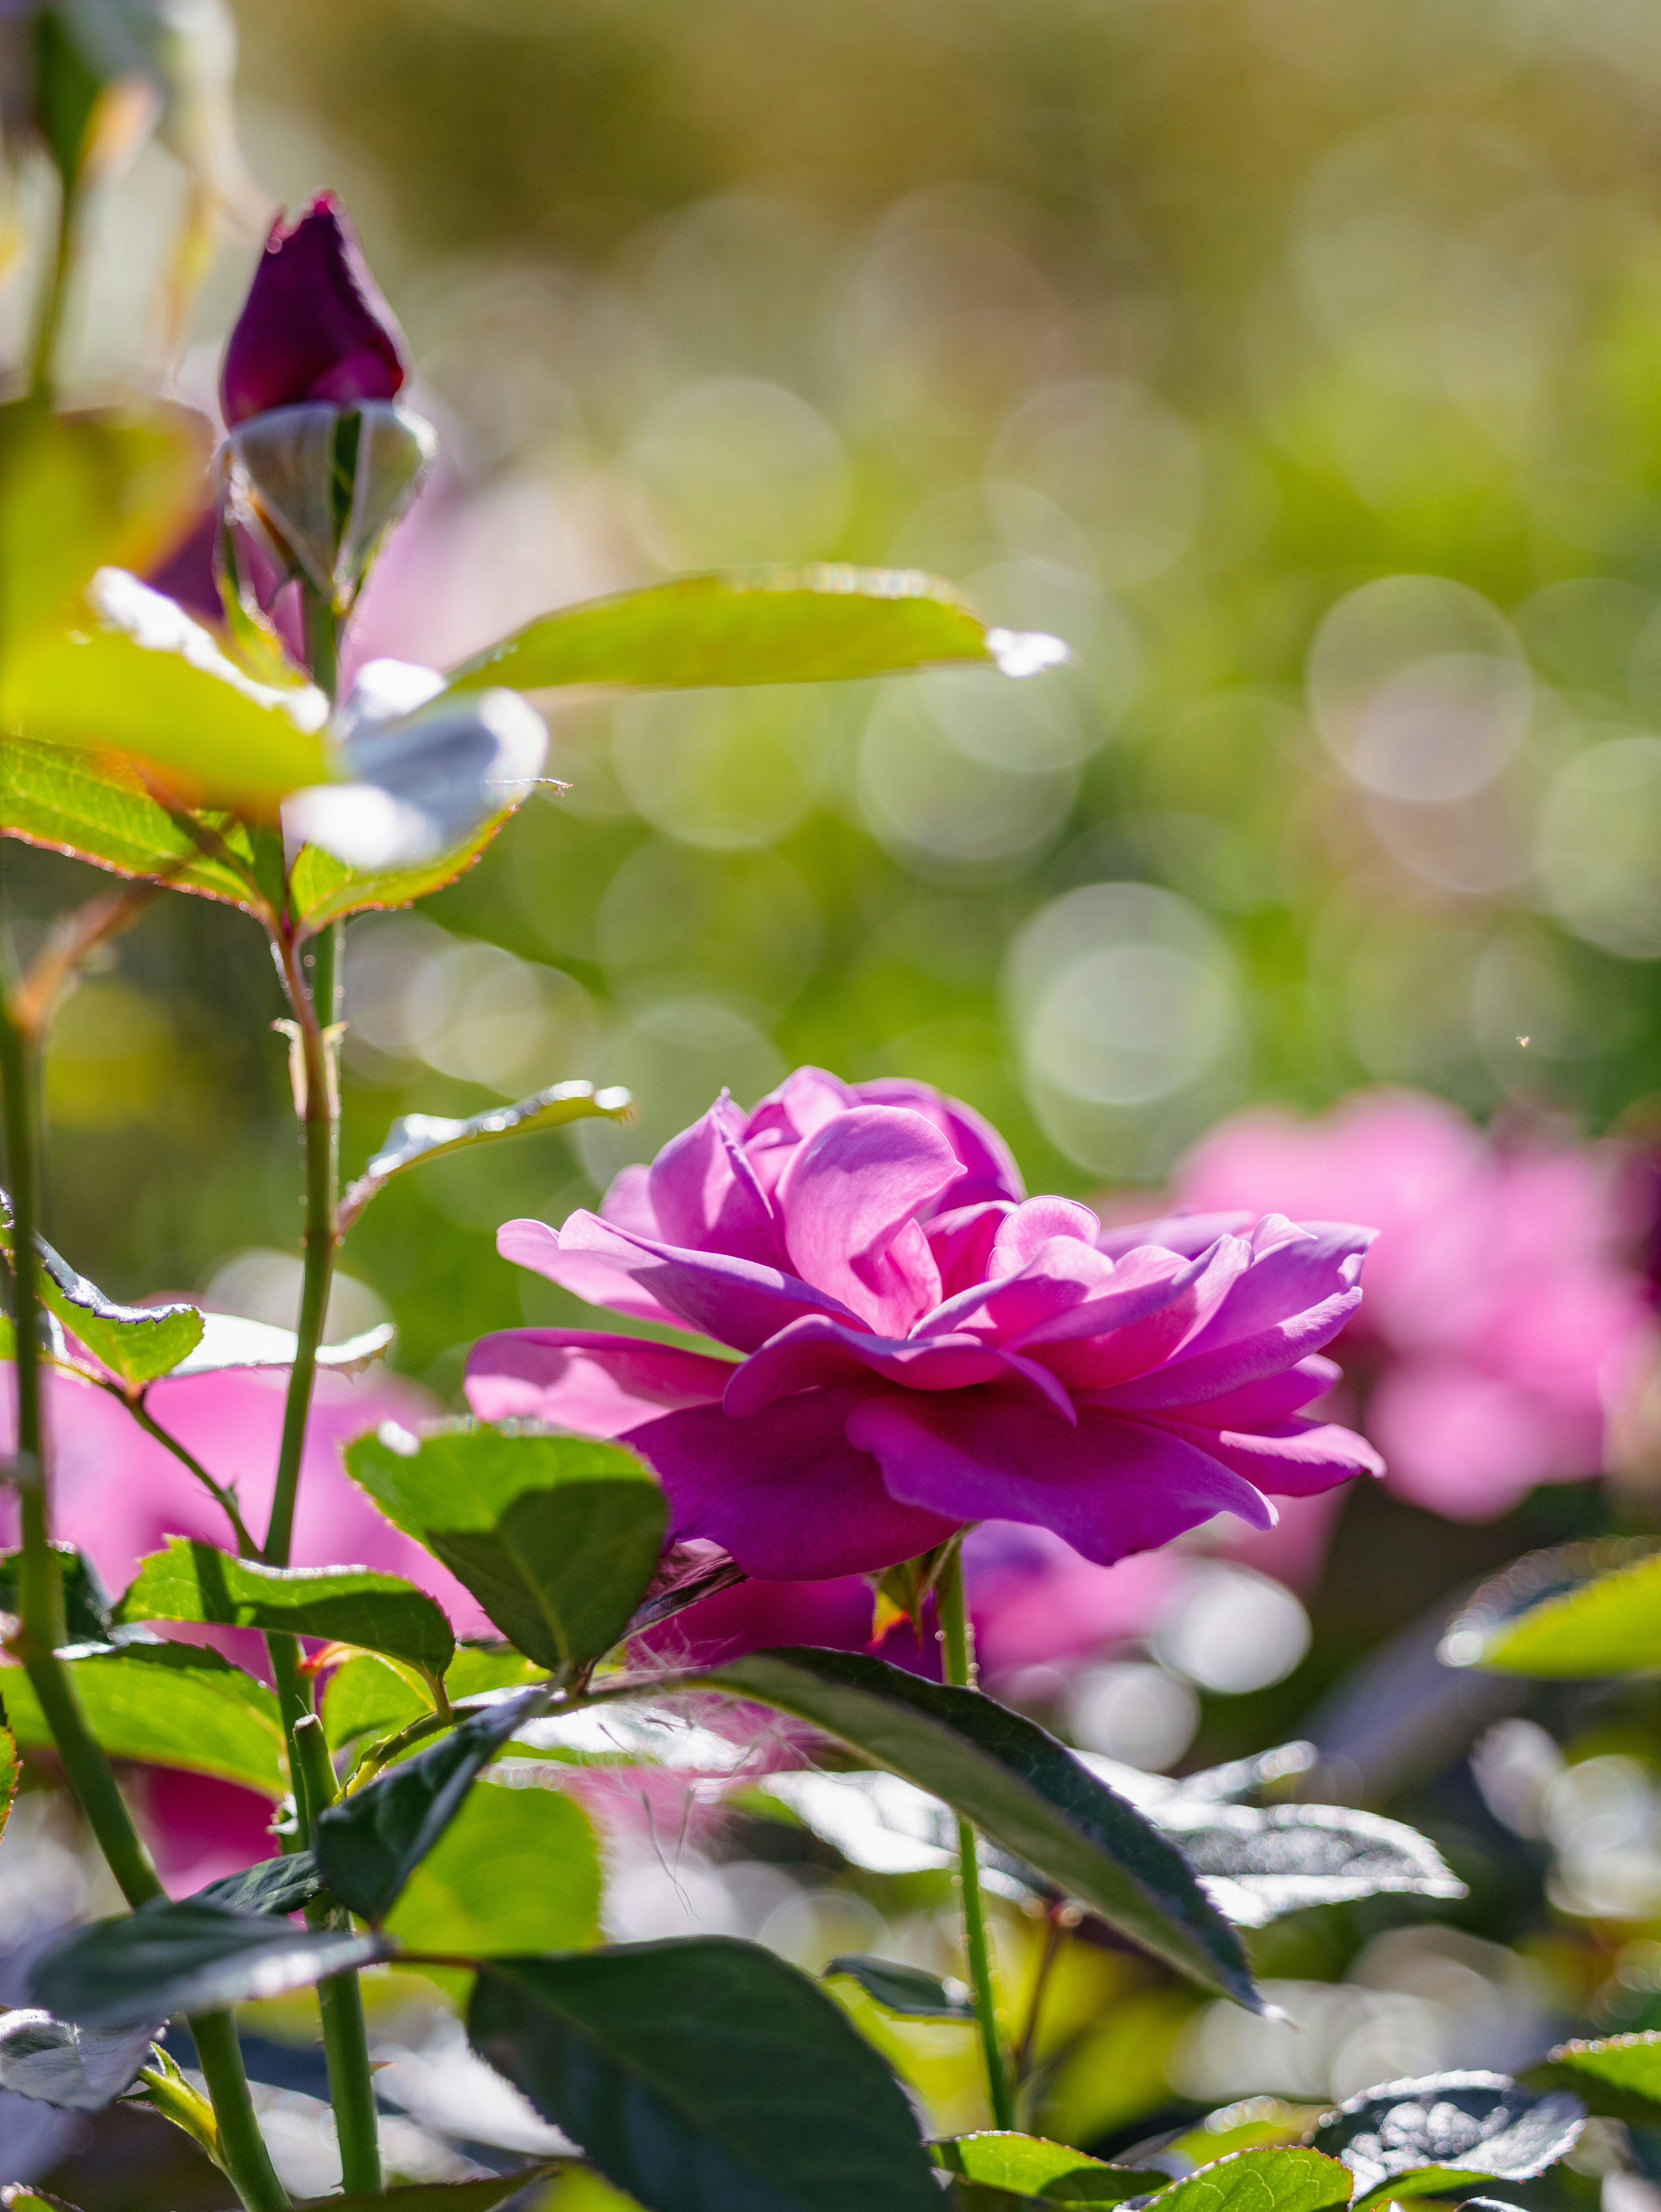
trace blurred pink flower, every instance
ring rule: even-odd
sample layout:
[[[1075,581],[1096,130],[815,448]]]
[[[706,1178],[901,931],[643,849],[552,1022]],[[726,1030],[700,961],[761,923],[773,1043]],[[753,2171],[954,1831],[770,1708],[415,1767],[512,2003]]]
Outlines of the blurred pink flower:
[[[718,1541],[752,1575],[809,1581],[880,1568],[936,1545],[966,1522],[996,1518],[1046,1527],[1098,1565],[1157,1546],[1224,1510],[1262,1528],[1276,1519],[1266,1492],[1308,1495],[1378,1465],[1361,1438],[1299,1413],[1337,1375],[1317,1353],[1354,1310],[1367,1230],[1329,1225],[1311,1232],[1274,1213],[1191,1257],[1139,1237],[1117,1258],[1097,1249],[1101,1224],[1088,1209],[1058,1197],[1025,1200],[1002,1140],[968,1109],[918,1084],[856,1085],[804,1068],[745,1117],[725,1097],[646,1167],[624,1170],[597,1216],[579,1211],[557,1231],[534,1220],[508,1223],[499,1249],[583,1297],[640,1319],[696,1330],[746,1355],[739,1364],[691,1348],[575,1330],[520,1329],[484,1339],[469,1360],[467,1396],[482,1418],[531,1413],[588,1433],[623,1437],[656,1468],[668,1493],[676,1535]]]
[[[1269,1198],[1304,1219],[1366,1218],[1381,1232],[1365,1267],[1366,1305],[1348,1321],[1344,1344],[1372,1373],[1365,1427],[1387,1462],[1389,1485],[1401,1497],[1457,1520],[1483,1520],[1506,1511],[1536,1483],[1586,1479],[1603,1469],[1608,1415],[1630,1386],[1652,1320],[1643,1284],[1620,1249],[1645,1228],[1613,1147],[1485,1133],[1451,1104],[1416,1093],[1362,1093],[1312,1122],[1275,1112],[1248,1112],[1212,1131],[1177,1169],[1173,1195],[1201,1215],[1185,1225],[1191,1241],[1253,1215]]]
[[[47,1377],[46,1411],[53,1462],[53,1534],[88,1553],[113,1592],[127,1586],[141,1558],[161,1548],[168,1534],[185,1534],[233,1548],[225,1517],[211,1497],[176,1457],[147,1435],[108,1393],[61,1375]],[[438,1598],[460,1632],[492,1633],[472,1596],[411,1539],[395,1529],[346,1475],[340,1456],[343,1443],[386,1419],[415,1427],[443,1410],[422,1386],[381,1368],[351,1377],[322,1372],[317,1377],[300,1491],[293,1553],[295,1565],[362,1565],[403,1575]],[[147,1395],[148,1409],[222,1485],[234,1487],[244,1519],[258,1540],[265,1532],[280,1441],[287,1372],[230,1370],[155,1383]],[[9,1449],[15,1406],[13,1371],[0,1368],[0,1444]]]

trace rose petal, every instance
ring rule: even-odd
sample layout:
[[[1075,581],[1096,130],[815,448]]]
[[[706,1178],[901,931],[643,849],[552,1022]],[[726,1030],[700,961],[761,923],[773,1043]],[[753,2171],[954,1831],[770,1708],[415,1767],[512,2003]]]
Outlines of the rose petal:
[[[959,1166],[945,1138],[924,1117],[905,1109],[860,1106],[824,1123],[795,1155],[778,1186],[777,1200],[789,1256],[799,1276],[831,1295],[881,1334],[901,1334],[939,1299],[939,1273],[915,1217],[958,1176]]]
[[[478,1340],[469,1357],[464,1389],[471,1410],[482,1420],[528,1416],[597,1437],[615,1437],[662,1412],[717,1401],[734,1370],[730,1362],[643,1340],[579,1331],[532,1328],[498,1332]]]
[[[843,1431],[847,1416],[872,1386],[855,1385],[787,1399],[743,1421],[713,1407],[669,1413],[629,1433],[625,1441],[657,1471],[670,1500],[675,1537],[713,1539],[752,1576],[777,1580],[812,1580],[880,1570],[946,1540],[959,1522],[897,1501],[885,1490],[875,1461],[851,1443]]]

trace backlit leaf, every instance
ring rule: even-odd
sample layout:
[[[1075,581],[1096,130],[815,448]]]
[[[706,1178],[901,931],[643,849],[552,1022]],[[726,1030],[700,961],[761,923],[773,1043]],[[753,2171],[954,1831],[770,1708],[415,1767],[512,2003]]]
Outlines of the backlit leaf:
[[[487,2212],[541,2177],[560,2171],[557,2163],[459,2181],[422,2183],[397,2187],[376,2194],[337,2194],[322,2198],[296,2202],[293,2212]]]
[[[757,1652],[683,1680],[762,1703],[808,1722],[974,1820],[985,1836],[1114,1925],[1201,1983],[1256,2010],[1262,2007],[1238,1936],[1204,1893],[1172,1842],[1095,1778],[1067,1748],[1032,1723],[972,1691],[929,1684],[868,1656],[793,1648]]]
[[[416,1114],[395,1120],[385,1142],[342,1200],[342,1214],[350,1221],[393,1176],[416,1164],[506,1137],[550,1130],[587,1118],[629,1119],[634,1108],[630,1092],[619,1087],[598,1091],[587,1081],[571,1081],[547,1088],[513,1105],[492,1109],[463,1120]]]
[[[277,1701],[270,1690],[213,1650],[160,1642],[88,1652],[69,1662],[93,1735],[110,1755],[215,1776],[278,1800],[288,1791],[283,1739]],[[27,1749],[52,1747],[52,1736],[24,1670],[15,1667],[0,1669],[0,1692],[19,1745]]]
[[[621,1636],[651,1576],[663,1539],[666,1513],[654,1476],[624,1447],[581,1437],[460,1421],[415,1437],[389,1426],[347,1447],[347,1470],[396,1524],[422,1542],[472,1592],[496,1626],[526,1656],[551,1670],[581,1665],[601,1656]]]
[[[846,1954],[832,1958],[823,1970],[823,1978],[848,1978],[886,2009],[904,2017],[972,2021],[977,2016],[973,1997],[960,1989],[955,1995],[939,1978],[919,1968],[876,1957]]]
[[[149,1904],[130,1914],[91,1923],[55,1943],[37,1959],[30,1976],[34,2001],[83,2026],[119,2026],[275,1996],[330,1974],[386,1959],[395,1948],[382,1936],[344,1929],[301,1930],[279,1917],[240,1912],[225,1905],[194,1898]]]
[[[1445,2193],[1471,2176],[1522,2181],[1538,2175],[1572,2148],[1584,2125],[1586,2109],[1578,2095],[1562,2089],[1537,2094],[1500,2075],[1466,2070],[1395,2082],[1352,2098],[1316,2130],[1314,2146],[1342,2160],[1355,2176],[1358,2203],[1374,2193],[1391,2197]]]
[[[1592,2113],[1642,2125],[1661,2126],[1661,2032],[1649,2032],[1599,2039],[1568,2041],[1554,2048],[1544,2061],[1528,2070],[1524,2080],[1536,2090],[1567,2088],[1577,2093]]]
[[[44,631],[74,616],[82,588],[100,566],[148,568],[179,542],[204,501],[210,445],[208,426],[202,417],[179,408],[154,408],[143,416],[101,413],[53,415],[34,398],[24,398],[0,408],[0,659],[15,656]]]
[[[386,1923],[388,1932],[411,1948],[484,1956],[584,1949],[599,1942],[601,1870],[593,1826],[577,1800],[551,1789],[514,1787],[482,1777],[470,1790],[457,1817],[411,1877]]]
[[[260,898],[273,907],[281,902],[281,838],[277,831],[244,825],[228,814],[208,813],[198,817],[213,848],[205,853],[183,822],[150,795],[137,769],[116,757],[9,736],[0,748],[0,835],[67,854],[120,876],[167,883],[171,887],[246,908]]]
[[[1147,1808],[1157,1825],[1174,1839],[1214,1903],[1237,1926],[1260,1927],[1293,1911],[1385,1893],[1407,1893],[1447,1899],[1463,1897],[1466,1890],[1428,1840],[1405,1825],[1354,1808],[1290,1804],[1256,1808],[1176,1796]]]
[[[280,1568],[234,1557],[200,1540],[169,1537],[166,1549],[141,1560],[137,1577],[115,1610],[119,1621],[179,1620],[284,1632],[383,1651],[419,1668],[442,1673],[455,1648],[449,1623],[434,1600],[401,1578],[361,1567]]]
[[[21,1777],[16,1741],[4,1721],[3,1709],[0,1709],[0,1833],[3,1833]]]
[[[1066,2145],[1009,2130],[987,2130],[937,2142],[933,2148],[937,2163],[945,2170],[975,2183],[1021,2197],[1069,2203],[1113,2203],[1165,2189],[1170,2178],[1162,2172],[1123,2167],[1097,2160]]]
[[[321,1814],[313,1825],[313,1844],[319,1867],[331,1892],[351,1910],[374,1922],[382,1918],[396,1901],[410,1877],[459,1812],[475,1778],[522,1724],[544,1709],[547,1693],[532,1688],[468,1716],[453,1733],[345,1796]]]
[[[315,933],[333,921],[356,912],[405,907],[449,884],[475,864],[515,810],[508,809],[489,820],[453,850],[429,860],[376,870],[358,870],[313,844],[305,844],[295,862],[290,878],[293,908],[306,933]]]
[[[338,1751],[363,1737],[391,1735],[433,1709],[433,1701],[416,1671],[375,1654],[366,1653],[346,1659],[332,1672],[324,1694],[321,1714],[330,1749]]]
[[[910,2107],[880,2059],[815,1984],[761,1948],[717,1937],[651,1942],[575,1956],[492,1960],[478,1976],[467,2016],[473,2047],[581,2147],[606,2178],[654,2212],[938,2212],[940,2198]]]
[[[1607,1676],[1661,1668],[1661,1553],[1633,1558],[1634,1546],[1576,1546],[1524,1558],[1476,1592],[1444,1641],[1441,1656],[1451,1665],[1473,1665],[1512,1674],[1554,1677]]]
[[[131,1389],[173,1369],[198,1342],[203,1332],[203,1315],[194,1304],[176,1304],[144,1307],[125,1306],[111,1300],[38,1237],[40,1300],[72,1336]],[[0,1193],[0,1251],[11,1249],[10,1205]]]
[[[1243,2150],[1226,2156],[1167,2187],[1153,2200],[1164,2212],[1325,2212],[1349,2203],[1353,2176],[1341,2161],[1314,2148],[1276,2148]]]
[[[860,678],[951,662],[988,662],[1019,674],[1067,657],[1056,641],[1019,640],[987,628],[947,584],[918,572],[825,567],[762,568],[692,575],[554,611],[459,665],[450,676],[452,688],[472,689],[502,683],[523,690],[578,684],[674,687],[764,684]]]

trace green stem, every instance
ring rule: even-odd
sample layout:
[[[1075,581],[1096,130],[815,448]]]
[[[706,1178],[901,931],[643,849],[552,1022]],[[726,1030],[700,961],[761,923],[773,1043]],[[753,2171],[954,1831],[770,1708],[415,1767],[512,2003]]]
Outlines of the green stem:
[[[54,362],[61,332],[76,252],[79,210],[77,191],[65,179],[58,214],[52,267],[47,275],[31,359],[31,393],[38,398],[50,400]]]
[[[339,619],[329,600],[307,580],[301,586],[307,656],[313,680],[332,700],[338,696]]]
[[[360,1979],[355,1970],[320,1980],[318,1988],[332,2103],[335,2112],[342,2162],[342,2186],[346,2192],[380,2193],[382,2185],[377,2118]],[[313,1716],[296,1724],[292,1739],[310,1822],[336,1799],[338,1786],[322,1724]],[[349,1927],[350,1917],[339,1908],[308,1907],[307,1919],[313,1927]]]
[[[965,1948],[976,2000],[994,2122],[998,2130],[1012,2130],[1015,2125],[1015,2112],[998,2029],[993,1969],[978,1863],[977,1832],[971,1820],[959,1815],[957,1826]],[[936,1601],[942,1632],[946,1682],[962,1687],[974,1687],[977,1675],[964,1594],[961,1548],[955,1544],[936,1583]]]
[[[22,1551],[19,1576],[20,1628],[13,1643],[40,1705],[72,1793],[129,1905],[136,1907],[166,1894],[103,1751],[88,1727],[71,1671],[56,1654],[64,1637],[61,1577],[50,1542],[50,1496],[40,1376],[38,1221],[39,1158],[31,1036],[13,1019],[7,976],[0,976],[0,1088],[13,1214],[11,1280],[18,1414],[15,1477],[20,1494]],[[289,2199],[272,2166],[252,2106],[240,2049],[228,2014],[197,2016],[190,2021],[217,2120],[226,2169],[249,2212],[286,2212]]]

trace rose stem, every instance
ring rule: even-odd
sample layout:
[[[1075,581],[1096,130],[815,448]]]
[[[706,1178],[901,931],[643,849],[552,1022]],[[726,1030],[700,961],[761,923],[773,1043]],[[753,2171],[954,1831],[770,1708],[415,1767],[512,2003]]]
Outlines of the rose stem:
[[[383,2188],[375,2100],[368,2057],[367,2035],[360,1978],[355,1969],[324,1978],[317,1984],[329,2080],[342,2160],[342,2187],[348,2193],[379,2194]],[[309,1818],[313,1820],[336,1799],[338,1784],[322,1724],[314,1716],[298,1722],[292,1735]],[[342,1909],[307,1907],[307,1918],[314,1927],[349,1927],[350,1918]]]
[[[998,2033],[992,1965],[978,1863],[977,1831],[969,1818],[958,1816],[957,1826],[965,1945],[985,2059],[989,2100],[996,2128],[1008,2130],[1015,2126],[1014,2108]],[[936,1606],[941,1627],[946,1682],[966,1689],[975,1686],[976,1669],[964,1588],[961,1546],[954,1542],[936,1583]]]
[[[15,1480],[19,1492],[22,1552],[19,1577],[20,1628],[13,1644],[42,1709],[72,1793],[129,1905],[135,1907],[166,1894],[103,1752],[88,1727],[71,1671],[56,1654],[64,1639],[60,1572],[50,1544],[50,1493],[40,1374],[38,1222],[39,1152],[34,1107],[35,1037],[15,1020],[9,972],[0,988],[0,1079],[12,1212],[11,1303],[18,1409]],[[254,2113],[234,2026],[228,2012],[192,2016],[188,2022],[216,2116],[226,2171],[249,2212],[286,2212],[289,2200],[271,2164]]]
[[[330,1030],[338,1018],[343,947],[343,925],[332,923],[313,939],[313,974],[308,992],[293,920],[285,915],[272,933],[273,949],[297,1026],[303,1082],[302,1132],[305,1188],[304,1267],[295,1354],[287,1396],[277,1471],[264,1555],[270,1565],[289,1565],[305,1439],[338,1244],[339,1098]],[[348,2192],[379,2193],[381,2186],[376,2108],[359,1976],[352,1968],[319,1986],[331,2094],[343,2162],[343,2185]],[[275,1633],[265,1639],[287,1732],[296,1818],[293,1844],[305,1847],[313,1821],[333,1798],[336,1785],[319,1727],[313,1717],[310,1684],[301,1676],[298,1638]],[[307,644],[314,678],[333,697],[338,684],[339,619],[326,598],[303,584]]]

